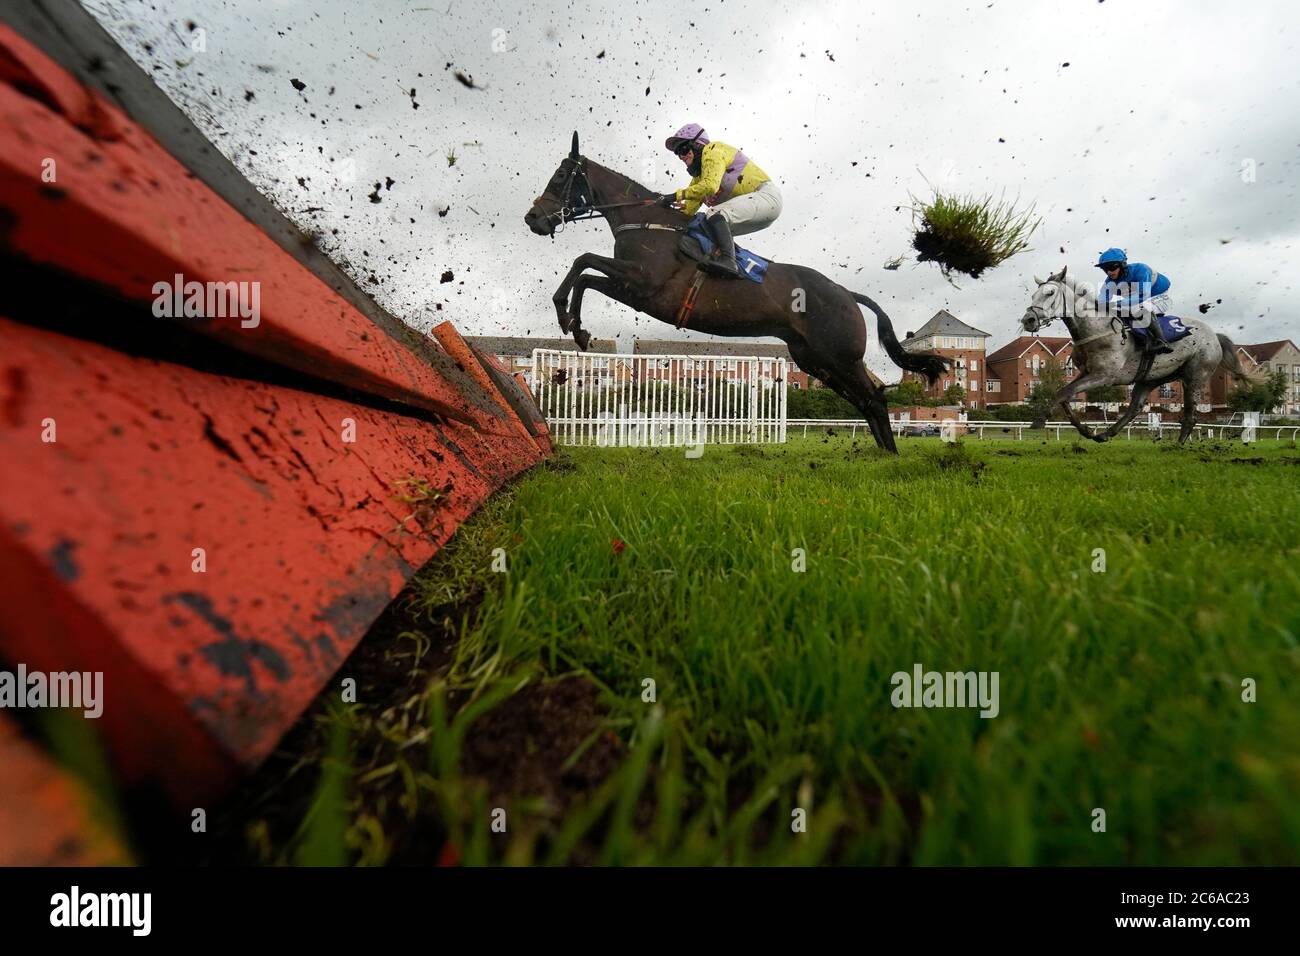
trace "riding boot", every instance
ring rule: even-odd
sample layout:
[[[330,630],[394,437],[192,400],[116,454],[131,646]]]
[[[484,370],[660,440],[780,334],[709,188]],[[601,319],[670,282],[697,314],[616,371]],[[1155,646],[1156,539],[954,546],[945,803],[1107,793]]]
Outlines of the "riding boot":
[[[714,256],[702,263],[701,267],[713,274],[726,277],[740,278],[740,273],[736,262],[734,241],[726,218],[721,214],[708,217],[705,221],[710,235],[716,244]]]
[[[1150,315],[1150,323],[1147,328],[1148,347],[1155,356],[1172,353],[1173,349],[1165,340],[1162,325],[1157,315]]]

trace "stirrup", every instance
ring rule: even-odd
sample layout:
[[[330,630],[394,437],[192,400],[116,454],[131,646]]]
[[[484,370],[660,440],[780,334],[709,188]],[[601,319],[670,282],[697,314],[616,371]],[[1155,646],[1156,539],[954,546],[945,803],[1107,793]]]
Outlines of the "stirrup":
[[[700,268],[711,274],[723,277],[730,277],[741,278],[741,273],[734,259],[727,259],[720,257],[715,259],[711,258],[700,263]]]

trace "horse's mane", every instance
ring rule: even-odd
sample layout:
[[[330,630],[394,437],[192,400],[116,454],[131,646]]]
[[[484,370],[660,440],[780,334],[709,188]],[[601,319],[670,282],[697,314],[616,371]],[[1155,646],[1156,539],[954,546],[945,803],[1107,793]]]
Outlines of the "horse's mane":
[[[630,193],[636,199],[643,199],[652,198],[657,195],[656,191],[645,187],[628,176],[594,161],[587,156],[582,157],[588,167],[598,169],[612,177],[625,183],[633,189],[629,190],[624,189],[625,194]]]
[[[1095,312],[1095,305],[1096,301],[1094,291],[1090,286],[1086,286],[1067,274],[1060,280],[1074,295],[1077,299],[1085,297],[1088,301],[1082,314],[1076,309],[1076,314],[1090,315]]]

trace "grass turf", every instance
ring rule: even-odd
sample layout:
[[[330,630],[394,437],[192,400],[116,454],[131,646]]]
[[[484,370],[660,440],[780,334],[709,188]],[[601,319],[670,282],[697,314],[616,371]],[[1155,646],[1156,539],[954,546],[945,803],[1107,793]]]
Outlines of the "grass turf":
[[[694,462],[677,449],[567,449],[490,502],[415,581],[413,625],[382,638],[382,653],[406,675],[395,689],[378,680],[356,707],[317,709],[312,740],[291,762],[296,773],[319,775],[306,817],[289,805],[296,828],[274,835],[253,806],[238,821],[264,861],[591,863],[1235,864],[1300,862],[1300,453],[1290,444],[1112,442],[902,440],[898,459],[844,435],[791,440],[787,446],[711,446]],[[999,715],[983,720],[974,709],[898,709],[891,704],[892,673],[934,670],[998,672]],[[542,780],[510,776],[523,765],[543,766]],[[575,673],[599,708],[572,694]],[[1255,681],[1255,702],[1243,701],[1244,680]],[[791,830],[801,808],[807,832]]]

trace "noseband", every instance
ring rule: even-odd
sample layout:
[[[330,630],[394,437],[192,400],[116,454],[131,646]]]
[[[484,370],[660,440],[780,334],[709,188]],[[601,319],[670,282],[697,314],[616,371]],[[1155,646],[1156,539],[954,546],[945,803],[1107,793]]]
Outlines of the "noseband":
[[[552,234],[560,232],[559,226],[567,222],[599,217],[601,214],[591,201],[592,191],[583,166],[586,159],[566,158],[565,162],[572,165],[563,189],[559,212],[545,212],[546,221],[557,220],[556,227],[552,230]],[[547,197],[543,194],[534,200],[534,205],[539,207],[542,200]],[[578,187],[574,197],[575,187]]]

